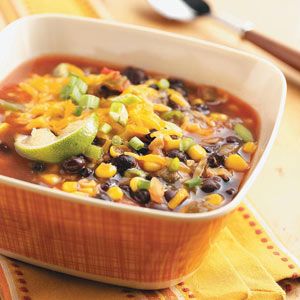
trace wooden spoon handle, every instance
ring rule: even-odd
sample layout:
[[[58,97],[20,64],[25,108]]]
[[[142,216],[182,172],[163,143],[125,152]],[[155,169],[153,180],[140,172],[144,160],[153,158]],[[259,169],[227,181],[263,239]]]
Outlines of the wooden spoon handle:
[[[300,71],[300,51],[298,51],[280,43],[254,30],[244,31],[243,39],[249,41],[263,49],[282,61],[299,71]]]

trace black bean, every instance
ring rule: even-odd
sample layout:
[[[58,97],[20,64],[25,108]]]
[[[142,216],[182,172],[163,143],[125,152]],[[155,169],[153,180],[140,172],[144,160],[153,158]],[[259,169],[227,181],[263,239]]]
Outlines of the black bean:
[[[206,178],[208,179],[204,179],[201,187],[201,190],[206,193],[210,193],[215,191],[221,188],[221,187],[220,183],[216,182],[217,181],[212,178]]]
[[[117,157],[113,158],[112,163],[112,164],[116,166],[118,171],[121,175],[128,169],[130,168],[134,168],[135,167],[137,163],[135,158],[131,156],[122,154],[123,155],[121,155]]]
[[[76,174],[80,173],[82,169],[86,167],[86,162],[83,156],[74,156],[70,158],[65,160],[62,164],[62,167],[65,172],[72,174]]]
[[[155,90],[159,90],[159,88],[157,84],[153,84],[149,85],[149,87],[155,89]]]
[[[87,167],[84,167],[84,168],[80,170],[80,174],[81,176],[86,178],[87,177],[91,176],[94,172],[93,170]]]
[[[172,79],[169,79],[170,84],[170,88],[175,90],[182,94],[185,97],[189,96],[188,95],[188,91],[183,81],[179,79],[174,78],[170,78]]]
[[[147,144],[150,144],[155,138],[156,137],[151,137],[151,134],[157,130],[155,130],[151,129],[150,132],[151,133],[146,134],[143,138],[142,140]]]
[[[236,190],[233,188],[229,188],[231,189],[226,190],[226,193],[230,195],[232,195],[236,194]]]
[[[1,141],[0,142],[0,152],[6,153],[10,153],[11,151],[10,147],[5,143]]]
[[[93,145],[102,146],[103,146],[106,141],[105,139],[96,137],[95,138],[92,143]]]
[[[148,191],[149,190],[139,190],[135,192],[131,192],[131,196],[137,203],[142,204],[146,204],[150,202],[150,195]]]
[[[175,190],[170,189],[166,191],[165,190],[164,196],[167,202],[168,202],[175,196],[177,191]]]
[[[197,104],[192,107],[192,108],[197,111],[198,111],[206,115],[210,113],[210,111],[209,107],[205,104]]]
[[[179,150],[175,149],[171,150],[167,153],[167,156],[173,158],[178,157],[180,161],[185,162],[186,162],[187,158],[186,154],[183,152]]]
[[[110,179],[105,182],[106,183],[101,184],[101,188],[103,191],[107,191],[112,185],[117,185],[118,182],[119,181],[113,178],[110,178]]]
[[[108,182],[104,182],[106,183],[101,184],[101,188],[103,191],[107,191],[109,189],[110,185],[110,183]]]
[[[108,97],[112,96],[116,96],[121,94],[121,92],[117,90],[114,90],[107,86],[102,85],[102,86],[99,87],[97,91],[97,95],[100,97],[108,98]]]
[[[149,150],[147,145],[144,146],[144,147],[138,150],[136,150],[137,153],[141,155],[145,155],[149,153]]]
[[[31,166],[32,171],[37,173],[42,172],[46,170],[46,165],[42,162],[33,162]]]
[[[122,71],[122,75],[126,76],[132,84],[136,84],[134,85],[140,84],[144,82],[148,79],[148,77],[145,72],[141,69],[133,67],[128,67]]]
[[[107,194],[107,193],[100,191],[102,192],[97,193],[95,197],[95,198],[106,201],[112,201],[111,199]]]
[[[219,155],[215,153],[212,154],[208,157],[207,162],[209,166],[209,167],[214,168],[218,167],[222,165],[224,165],[225,157],[223,155]]]
[[[241,139],[235,136],[229,136],[227,137],[226,138],[226,142],[229,143],[235,143],[240,144],[242,143]]]

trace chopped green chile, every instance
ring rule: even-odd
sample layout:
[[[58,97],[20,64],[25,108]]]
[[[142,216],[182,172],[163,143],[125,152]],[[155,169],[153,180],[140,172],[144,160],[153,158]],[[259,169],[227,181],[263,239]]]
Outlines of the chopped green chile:
[[[113,102],[111,105],[109,114],[112,119],[116,122],[117,122],[121,125],[124,126],[127,124],[128,118],[128,113],[126,109],[125,105],[119,102]]]
[[[195,144],[195,141],[191,138],[182,138],[180,142],[180,146],[179,147],[180,151],[184,151],[183,152],[188,150],[191,146]]]
[[[176,157],[171,160],[169,165],[168,168],[170,172],[175,172],[179,170],[180,165],[180,161],[178,157]]]
[[[250,142],[254,141],[253,136],[250,130],[248,129],[243,125],[239,123],[235,125],[234,128],[235,133],[245,142]]]
[[[139,177],[146,177],[146,173],[140,169],[135,168],[131,168],[127,170],[126,170],[124,174],[124,176],[130,178],[138,176]]]
[[[168,121],[172,119],[182,119],[184,115],[181,111],[175,110],[171,110],[173,111],[169,111],[162,114],[162,117],[163,119]]]
[[[133,148],[135,150],[139,150],[143,148],[144,147],[144,143],[137,137],[132,137],[134,138],[131,138],[129,142],[129,146]]]
[[[150,181],[145,179],[140,178],[137,183],[137,188],[141,190],[145,189],[143,190],[145,190],[149,189],[150,185]]]
[[[5,109],[3,110],[14,111],[24,111],[25,108],[24,105],[18,103],[14,103],[1,99],[0,100],[0,108]]]
[[[192,189],[196,187],[201,185],[202,183],[202,178],[198,177],[195,177],[189,180],[185,181],[185,185],[190,189]]]

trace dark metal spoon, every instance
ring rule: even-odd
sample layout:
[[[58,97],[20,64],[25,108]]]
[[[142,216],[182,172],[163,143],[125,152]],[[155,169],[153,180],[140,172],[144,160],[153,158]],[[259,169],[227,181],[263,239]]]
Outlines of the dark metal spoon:
[[[199,16],[208,15],[216,19],[237,32],[237,33],[241,38],[251,42],[266,51],[300,72],[300,51],[291,48],[278,42],[273,39],[262,34],[253,29],[252,23],[248,22],[244,22],[242,23],[224,16],[214,14],[206,1],[200,0],[148,0],[149,4],[160,14],[167,18],[179,21],[186,22],[191,21]]]

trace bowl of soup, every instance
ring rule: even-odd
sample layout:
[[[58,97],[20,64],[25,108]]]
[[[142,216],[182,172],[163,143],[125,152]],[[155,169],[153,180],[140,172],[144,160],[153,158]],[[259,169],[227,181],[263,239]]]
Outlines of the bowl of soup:
[[[21,19],[8,26],[0,35],[2,47],[0,51],[0,232],[0,246],[2,254],[43,267],[94,280],[142,289],[159,289],[175,284],[191,274],[199,267],[216,236],[225,225],[227,219],[241,201],[263,165],[275,137],[283,109],[286,87],[282,73],[269,62],[245,53],[194,39],[144,28],[82,18],[45,15]]]

